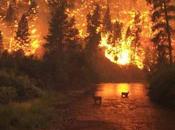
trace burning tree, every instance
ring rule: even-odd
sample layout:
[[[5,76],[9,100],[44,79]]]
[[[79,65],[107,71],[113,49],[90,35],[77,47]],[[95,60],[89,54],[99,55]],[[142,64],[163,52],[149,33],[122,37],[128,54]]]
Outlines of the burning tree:
[[[75,19],[74,18],[70,18],[68,19],[69,21],[66,26],[67,29],[65,31],[65,37],[64,44],[66,48],[64,48],[68,51],[71,51],[76,50],[77,46],[78,46],[77,42],[78,36],[78,31],[75,26]]]
[[[50,1],[49,6],[50,4],[51,15],[51,19],[49,29],[49,33],[46,38],[47,41],[45,46],[46,50],[45,58],[47,66],[53,70],[48,70],[48,72],[51,72],[55,81],[65,82],[72,76],[74,75],[70,74],[76,67],[73,67],[73,65],[74,61],[70,62],[70,60],[74,60],[77,58],[69,58],[75,54],[74,51],[76,48],[77,43],[78,31],[75,27],[74,18],[70,17],[69,16],[67,12],[68,6],[69,8],[67,1],[65,0],[59,0],[55,1]]]
[[[152,28],[153,34],[152,41],[154,42],[157,49],[158,55],[158,64],[164,64],[168,63],[171,64],[173,63],[172,52],[172,32],[173,28],[171,26],[170,22],[174,19],[175,15],[175,7],[172,2],[172,0],[148,0],[146,1],[152,5],[152,20],[153,24]]]
[[[30,43],[30,55],[33,55],[38,56],[36,52],[37,52],[38,48],[42,47],[41,46],[41,39],[40,37],[42,36],[39,36],[39,33],[37,29],[37,25],[38,15],[37,16],[39,8],[39,7],[36,1],[37,0],[31,0],[30,3],[29,8],[26,13],[29,20],[29,30],[31,42]]]
[[[140,38],[141,40],[142,25],[141,16],[139,11],[135,12],[135,13],[132,23],[128,28],[126,34],[127,39],[128,37],[132,37],[133,38],[132,41],[131,46],[133,50],[132,61],[138,61],[134,59],[138,58],[137,57],[138,54],[139,56],[139,51],[141,44]]]
[[[38,8],[36,1],[35,0],[31,0],[30,3],[29,10],[28,8],[27,15],[29,16],[37,14],[37,6]]]
[[[16,33],[16,38],[15,38],[17,42],[15,43],[18,45],[14,45],[18,48],[15,48],[15,52],[16,51],[20,49],[24,51],[24,52],[29,51],[31,50],[25,50],[29,48],[31,39],[30,38],[29,29],[28,20],[26,14],[27,13],[23,14],[18,24],[18,29]]]
[[[7,6],[7,0],[1,0],[0,3],[0,15],[4,15],[5,12],[4,7]]]
[[[103,21],[104,31],[108,32],[112,32],[112,25],[110,12],[109,3],[107,3],[107,7],[104,17]]]
[[[49,33],[46,38],[47,41],[46,46],[47,52],[45,52],[49,54],[54,53],[60,53],[60,55],[63,51],[63,42],[65,34],[66,28],[65,28],[68,21],[67,22],[68,16],[66,13],[66,7],[67,7],[66,3],[65,3],[60,0],[58,0],[57,3],[50,3],[51,13],[51,17],[49,29]],[[55,2],[54,0],[53,2]]]
[[[5,21],[9,24],[11,24],[15,22],[16,18],[16,12],[14,3],[9,2],[11,3],[9,4],[5,18]]]
[[[3,50],[3,38],[1,30],[0,32],[0,52],[4,51]]]
[[[116,20],[114,24],[113,34],[115,37],[114,36],[115,40],[119,41],[121,39],[122,35],[122,29],[123,23],[119,22],[121,21]]]
[[[91,55],[91,56],[97,53],[99,43],[100,39],[100,22],[101,24],[100,19],[100,7],[97,3],[96,5],[95,3],[94,8],[92,15],[90,12],[87,16],[87,30],[88,34],[87,41],[86,49],[87,55]]]
[[[132,18],[124,27],[121,22],[117,21],[114,24],[114,28],[112,38],[115,40],[111,40],[111,35],[108,31],[108,33],[104,33],[101,37],[102,37],[100,47],[103,47],[105,50],[105,56],[112,62],[116,64],[123,65],[128,65],[132,64],[137,66],[138,68],[142,69],[143,67],[144,52],[142,47],[139,45],[141,45],[140,41],[140,37],[142,29],[141,18],[140,13],[133,12],[132,14],[134,13],[131,18]]]
[[[12,1],[7,1],[7,6],[3,5],[3,7],[6,11],[6,14],[2,15],[0,18],[4,20],[1,20],[1,24],[3,29],[3,32],[5,32],[5,40],[9,43],[4,46],[4,49],[8,51],[9,53],[18,51],[19,50],[23,50],[25,56],[29,56],[34,55],[36,54],[36,50],[40,47],[39,39],[40,35],[35,33],[38,33],[36,27],[36,23],[38,10],[37,10],[39,7],[36,2],[37,1],[33,0],[25,4],[25,6],[20,6],[22,5],[18,2],[22,2],[23,1],[10,0]],[[21,10],[25,11],[26,12],[22,14],[18,11]],[[11,37],[6,37],[6,36],[10,36]],[[8,32],[7,30],[8,27]]]

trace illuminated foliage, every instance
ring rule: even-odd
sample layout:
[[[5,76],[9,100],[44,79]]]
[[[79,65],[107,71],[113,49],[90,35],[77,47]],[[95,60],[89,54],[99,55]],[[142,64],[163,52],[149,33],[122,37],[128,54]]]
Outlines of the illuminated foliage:
[[[119,21],[115,21],[113,30],[113,34],[115,37],[114,36],[115,40],[117,40],[121,39],[122,35],[122,29],[123,23],[122,23]]]
[[[31,0],[30,3],[29,10],[28,8],[27,14],[30,15],[35,15],[37,12],[37,4],[35,0]]]
[[[152,40],[155,44],[157,49],[158,57],[158,63],[162,64],[166,64],[167,63],[172,64],[173,60],[172,55],[172,31],[173,29],[170,24],[173,19],[174,21],[175,15],[175,6],[173,5],[173,1],[169,0],[147,0],[152,6],[152,15],[153,27],[152,25],[153,35]]]
[[[16,33],[16,37],[17,43],[16,43],[19,48],[17,48],[17,50],[20,49],[18,50],[22,49],[21,50],[25,49],[24,50],[30,46],[29,29],[28,20],[26,14],[23,14],[20,21],[19,20],[18,29]]]
[[[129,25],[129,28],[124,26],[122,29],[122,25],[117,22],[116,25],[114,32],[115,31],[117,30],[121,32],[114,33],[114,35],[111,37],[114,37],[115,40],[110,40],[111,35],[109,32],[101,35],[101,43],[99,46],[102,48],[104,48],[105,54],[106,57],[112,62],[116,64],[122,65],[128,65],[133,64],[137,66],[138,68],[143,69],[144,65],[143,62],[145,57],[144,52],[144,50],[142,46],[140,46],[139,39],[140,36],[138,35],[141,33],[140,20],[138,19],[139,15],[135,14],[133,18],[133,20],[132,18]],[[115,38],[115,35],[116,33],[116,36],[119,38]]]
[[[8,8],[7,11],[5,18],[5,21],[9,24],[14,23],[14,22],[16,19],[16,14],[15,5],[11,3],[10,3]]]
[[[46,40],[46,44],[44,47],[46,47],[46,51],[42,50],[43,54],[45,53],[53,52],[54,49],[57,53],[62,53],[61,51],[66,51],[70,48],[75,48],[73,47],[78,45],[70,43],[79,43],[81,46],[81,48],[85,48],[86,54],[90,55],[97,54],[99,50],[99,43],[103,38],[100,33],[105,31],[106,34],[102,35],[109,35],[107,41],[112,47],[117,48],[128,48],[131,58],[129,63],[134,64],[135,58],[140,57],[139,59],[143,59],[142,54],[143,49],[142,44],[148,44],[148,39],[150,34],[149,29],[150,24],[148,10],[144,1],[139,0],[137,1],[117,2],[112,0],[107,2],[104,0],[83,0],[78,1],[62,0],[44,0],[46,1],[38,0],[27,0],[23,1],[19,0],[3,0],[6,2],[0,2],[1,5],[3,5],[1,19],[5,19],[6,14],[11,14],[9,10],[16,10],[16,20],[11,22],[12,26],[8,27],[6,22],[2,22],[0,26],[2,31],[4,34],[4,48],[8,50],[10,53],[20,49],[24,50],[25,56],[39,55],[37,53],[39,52]],[[15,38],[19,28],[19,22],[23,11],[25,12],[28,23],[28,29],[29,37],[30,41],[26,47],[19,45]],[[116,60],[120,57],[124,57],[128,54],[119,51],[118,49],[114,59]],[[132,34],[126,37],[126,31],[128,27]],[[41,24],[46,22],[50,19],[49,30],[47,24]],[[144,28],[143,31],[139,31],[141,26]],[[131,41],[131,44],[126,44],[128,40]],[[64,4],[65,7],[57,8]],[[104,13],[103,17],[99,16]],[[43,9],[45,13],[43,17]],[[47,28],[49,33],[47,36]],[[46,35],[46,39],[42,38]],[[120,52],[121,56],[117,56]],[[143,24],[140,24],[140,20]],[[60,48],[60,51],[56,51]],[[59,12],[57,14],[54,12]],[[47,13],[52,12],[49,14]]]
[[[109,5],[108,3],[107,7],[104,17],[103,22],[104,30],[107,32],[111,32],[112,30],[112,26],[111,17]]]

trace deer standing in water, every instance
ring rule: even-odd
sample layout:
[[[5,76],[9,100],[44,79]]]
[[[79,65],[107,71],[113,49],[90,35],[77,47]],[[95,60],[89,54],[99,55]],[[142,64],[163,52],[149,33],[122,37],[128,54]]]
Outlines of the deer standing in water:
[[[128,98],[129,92],[122,92],[121,95],[122,98]]]
[[[93,98],[94,100],[94,104],[97,105],[101,105],[102,103],[102,97],[100,96],[95,96],[94,94]]]

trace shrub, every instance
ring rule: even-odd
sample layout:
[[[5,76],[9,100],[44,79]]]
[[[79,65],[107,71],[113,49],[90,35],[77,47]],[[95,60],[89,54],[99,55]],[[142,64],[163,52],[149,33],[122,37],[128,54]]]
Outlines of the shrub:
[[[154,73],[152,75],[150,80],[150,84],[149,95],[152,101],[153,101],[162,105],[171,106],[175,106],[175,75],[175,66],[166,66],[168,67],[164,67],[158,70]]]
[[[68,116],[65,110],[65,106],[70,100],[65,93],[62,93],[50,91],[46,91],[43,95],[36,100],[31,100],[29,101],[12,103],[0,106],[0,130],[45,130],[49,128],[47,127],[52,127],[52,124],[56,121],[57,121],[59,126],[66,122],[64,119],[68,120],[66,118],[71,116],[69,114]],[[60,130],[62,130],[61,127]],[[59,104],[59,109],[58,107]]]
[[[23,100],[35,98],[41,95],[41,90],[35,86],[35,84],[27,77],[29,76],[20,76],[16,78],[15,79],[14,81],[17,93],[17,99],[19,100]]]
[[[16,98],[17,94],[16,89],[13,87],[0,87],[0,103],[5,104],[9,103],[10,101]]]
[[[10,71],[5,70],[1,70],[0,73],[0,103],[7,103],[11,100],[25,100],[35,98],[41,95],[42,94],[40,89],[36,87],[36,85],[30,80],[28,76],[19,74],[18,73],[11,70]]]

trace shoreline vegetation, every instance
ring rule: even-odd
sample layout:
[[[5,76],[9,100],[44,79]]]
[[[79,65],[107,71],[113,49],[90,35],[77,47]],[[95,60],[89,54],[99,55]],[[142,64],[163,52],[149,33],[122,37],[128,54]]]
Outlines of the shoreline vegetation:
[[[103,63],[107,62],[107,64],[112,66],[110,70],[106,71],[101,68],[98,71],[94,72],[91,70],[90,72],[96,75],[94,80],[91,76],[93,74],[87,74],[83,76],[80,76],[75,73],[73,79],[69,78],[60,78],[67,83],[61,81],[57,82],[54,81],[53,75],[46,73],[45,67],[43,61],[36,60],[32,58],[17,54],[15,55],[10,55],[5,53],[1,55],[0,66],[0,101],[0,129],[7,130],[35,130],[47,128],[53,126],[62,128],[68,125],[64,123],[70,123],[71,119],[71,114],[68,109],[69,109],[72,102],[76,102],[76,99],[79,99],[80,97],[92,92],[96,89],[93,84],[104,82],[111,82],[112,77],[117,77],[122,73],[127,76],[127,71],[122,71],[122,68],[113,64],[111,62],[105,61]],[[137,68],[133,73],[131,68],[132,75],[128,75],[129,79],[136,72],[141,74]],[[113,78],[113,82],[115,79],[115,82],[120,81],[121,76],[120,78]],[[112,71],[116,73],[112,75],[109,75]],[[76,79],[76,82],[72,82],[70,81]],[[62,76],[66,77],[63,71]],[[97,81],[97,77],[102,77],[100,78]],[[126,83],[130,80],[125,80]],[[57,125],[59,121],[60,126]]]
[[[150,74],[148,78],[149,88],[149,92],[148,94],[150,98],[153,102],[165,107],[167,107],[173,109],[175,108],[175,65],[165,65],[167,66],[162,66],[155,71],[151,74]]]
[[[75,102],[81,98],[81,97],[86,95],[86,93],[93,92],[94,87],[86,87],[82,88],[78,87],[77,88],[73,88],[68,90],[64,90],[58,91],[60,90],[47,89],[43,90],[43,94],[37,98],[23,101],[16,101],[10,102],[7,104],[1,104],[0,107],[0,129],[7,130],[33,130],[44,129],[53,128],[54,130],[54,127],[63,130],[68,126],[69,126],[72,120],[71,111],[70,109],[74,102]]]
[[[1,116],[0,125],[0,129],[7,130],[32,130],[48,128],[48,127],[56,125],[55,122],[59,122],[64,126],[54,126],[57,127],[66,127],[67,123],[71,123],[71,113],[68,112],[67,108],[69,108],[73,100],[76,102],[76,99],[80,96],[85,95],[91,91],[93,92],[95,88],[89,88],[90,86],[94,86],[93,84],[105,82],[116,82],[114,83],[123,82],[129,83],[132,82],[147,82],[150,83],[150,90],[149,95],[153,100],[151,101],[157,102],[151,97],[157,94],[159,88],[153,89],[157,86],[159,87],[164,86],[161,92],[166,92],[167,86],[168,85],[172,85],[174,82],[174,67],[166,67],[160,72],[156,71],[148,76],[148,75],[145,76],[143,71],[137,69],[132,66],[126,68],[122,68],[109,62],[105,60],[99,60],[98,63],[102,62],[103,66],[102,68],[94,66],[95,73],[91,70],[96,75],[95,79],[91,78],[87,79],[92,75],[85,75],[87,80],[80,76],[76,77],[76,73],[72,79],[76,79],[76,82],[69,82],[70,78],[66,78],[66,84],[65,82],[57,84],[52,78],[52,75],[46,73],[43,69],[43,62],[30,58],[17,55],[17,56],[6,55],[1,57],[0,84],[1,82],[0,91],[0,107],[0,118]],[[170,95],[173,97],[169,97],[163,96],[167,93],[161,93],[161,98],[165,98],[169,100],[174,98],[174,95]],[[160,80],[162,76],[165,76],[164,80],[162,80],[161,84],[157,85]],[[106,66],[111,66],[105,70]],[[169,92],[174,92],[170,90],[172,89],[168,89]],[[145,77],[150,79],[146,81]],[[158,103],[163,104],[162,101]],[[167,84],[167,82],[171,83],[172,84]]]
[[[148,82],[149,86],[149,97],[155,103],[171,107],[175,106],[175,66],[173,62],[172,48],[173,42],[173,28],[170,24],[170,20],[174,20],[175,8],[173,4],[171,5],[170,1],[152,0],[146,0],[151,9],[150,16],[145,17],[144,20],[151,19],[150,23],[155,26],[148,26],[152,33],[149,38],[142,36],[145,32],[142,17],[143,12],[137,9],[133,12],[127,12],[132,16],[132,20],[127,20],[127,25],[123,20],[116,17],[114,23],[112,19],[109,6],[105,12],[100,4],[90,1],[92,8],[87,14],[85,19],[86,23],[80,23],[87,29],[86,34],[82,36],[82,30],[78,30],[75,18],[70,13],[74,7],[73,2],[68,0],[48,0],[46,13],[49,13],[48,22],[48,29],[43,39],[38,29],[31,29],[35,26],[36,20],[42,16],[38,14],[38,9],[41,5],[34,0],[27,2],[23,5],[23,1],[5,0],[0,3],[0,18],[3,28],[0,28],[0,130],[42,130],[51,126],[59,127],[60,130],[64,130],[66,126],[71,120],[71,113],[69,113],[71,103],[82,96],[85,96],[94,89],[91,84],[106,82],[127,82],[127,83],[140,81]],[[42,56],[37,58],[37,53],[42,50]],[[46,27],[41,24],[40,26],[42,31]],[[9,48],[5,48],[5,45],[9,46]],[[10,32],[7,36],[6,31]],[[170,18],[169,14],[173,14]],[[40,37],[38,40],[36,37]]]

